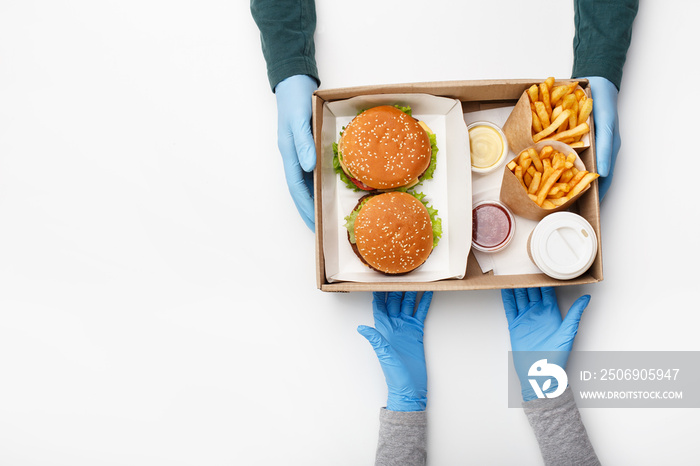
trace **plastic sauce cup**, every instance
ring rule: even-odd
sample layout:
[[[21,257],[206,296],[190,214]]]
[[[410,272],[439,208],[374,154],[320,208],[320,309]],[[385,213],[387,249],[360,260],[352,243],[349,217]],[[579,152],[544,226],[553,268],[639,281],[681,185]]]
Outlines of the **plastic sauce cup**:
[[[486,121],[477,121],[468,125],[471,163],[472,170],[476,173],[484,174],[492,172],[500,167],[504,162],[509,149],[507,139],[501,128],[493,123]]]
[[[491,200],[479,202],[473,206],[472,215],[472,245],[476,250],[484,252],[497,252],[506,247],[514,235],[515,227],[515,218],[509,209],[500,202]]]
[[[528,252],[535,265],[545,274],[555,279],[566,280],[576,278],[588,270],[594,261],[597,253],[597,238],[594,230],[588,221],[579,215],[569,212],[557,212],[544,217],[533,230],[528,241]]]

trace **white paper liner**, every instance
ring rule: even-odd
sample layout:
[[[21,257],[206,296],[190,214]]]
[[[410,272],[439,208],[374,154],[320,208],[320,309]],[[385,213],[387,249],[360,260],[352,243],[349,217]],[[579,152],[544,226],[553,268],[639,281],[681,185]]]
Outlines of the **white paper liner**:
[[[493,253],[487,253],[474,250],[474,254],[480,267],[484,273],[493,270],[494,275],[513,275],[542,273],[530,259],[527,252],[527,242],[530,234],[538,222],[515,215],[515,232],[511,241],[503,250]],[[501,183],[503,178],[503,170],[498,170],[485,175],[474,173],[472,179],[473,203],[483,200],[499,200]],[[502,107],[467,113],[463,116],[467,125],[473,122],[485,120],[500,126],[504,124],[514,107]],[[510,160],[516,155],[510,150],[505,160]]]
[[[348,281],[359,282],[424,282],[464,277],[467,260],[471,246],[471,172],[469,158],[469,141],[460,101],[426,94],[383,94],[379,95],[360,96],[345,100],[325,103],[323,110],[322,153],[323,160],[322,181],[323,246],[328,282]],[[442,222],[443,233],[439,243],[425,263],[417,269],[405,275],[389,276],[371,270],[358,259],[348,241],[345,220],[364,193],[355,192],[347,188],[333,169],[332,162],[333,156],[332,143],[338,141],[340,132],[360,111],[380,105],[410,105],[414,117],[425,122],[435,134],[438,149],[436,170],[433,179],[426,181],[414,191],[427,194],[423,200],[437,210]]]

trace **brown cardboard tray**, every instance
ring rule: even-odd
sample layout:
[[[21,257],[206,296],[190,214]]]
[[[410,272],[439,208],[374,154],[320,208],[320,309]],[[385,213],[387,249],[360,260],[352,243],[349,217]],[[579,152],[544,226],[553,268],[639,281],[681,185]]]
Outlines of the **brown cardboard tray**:
[[[592,185],[571,210],[581,215],[591,224],[597,235],[598,249],[596,258],[589,270],[575,279],[563,281],[551,278],[544,274],[495,275],[490,272],[484,274],[474,256],[470,251],[464,277],[460,279],[449,279],[421,282],[329,282],[326,272],[324,252],[323,215],[324,188],[320,174],[330,159],[322,154],[323,116],[324,103],[347,99],[358,96],[388,94],[425,94],[456,99],[462,103],[463,114],[493,106],[508,105],[515,106],[525,90],[533,84],[538,84],[544,80],[517,79],[508,80],[451,81],[362,86],[357,87],[317,90],[313,97],[313,119],[312,124],[318,157],[314,177],[316,237],[315,242],[317,288],[327,292],[375,291],[426,291],[475,290],[568,285],[595,283],[603,280],[600,210],[597,180]],[[590,146],[579,153],[580,158],[592,172],[596,168],[593,118],[591,118]],[[579,83],[590,96],[590,91],[587,81],[583,80]],[[564,83],[568,80],[557,80]]]

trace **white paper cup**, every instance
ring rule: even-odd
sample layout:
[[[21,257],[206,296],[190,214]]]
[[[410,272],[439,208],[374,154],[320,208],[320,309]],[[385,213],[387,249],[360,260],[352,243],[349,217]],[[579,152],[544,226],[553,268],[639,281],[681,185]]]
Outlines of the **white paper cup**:
[[[557,212],[544,217],[533,230],[528,241],[528,252],[535,265],[545,274],[555,279],[566,280],[576,278],[588,270],[594,261],[597,253],[597,240],[595,232],[589,222],[579,215],[569,212]]]
[[[509,149],[507,139],[502,129],[497,125],[488,121],[477,121],[468,125],[470,144],[471,167],[473,172],[481,174],[491,173],[501,167],[507,156]]]

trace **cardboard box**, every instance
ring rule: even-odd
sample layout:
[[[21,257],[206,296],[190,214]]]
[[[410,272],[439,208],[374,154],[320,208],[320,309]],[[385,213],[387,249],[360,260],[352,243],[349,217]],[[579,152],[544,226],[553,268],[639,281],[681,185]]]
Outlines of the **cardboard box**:
[[[314,173],[315,187],[316,243],[315,242],[317,287],[323,291],[332,292],[371,291],[427,291],[468,290],[570,285],[599,282],[603,279],[599,205],[597,180],[581,197],[572,210],[586,218],[595,230],[598,240],[598,254],[591,268],[581,276],[571,280],[563,281],[552,279],[542,273],[510,275],[496,275],[491,272],[483,273],[473,254],[469,254],[463,277],[430,281],[406,282],[399,280],[389,280],[360,282],[356,281],[330,282],[326,273],[326,263],[335,259],[324,257],[324,199],[329,199],[331,187],[322,182],[324,170],[332,170],[332,142],[337,142],[338,134],[334,128],[324,128],[324,104],[349,99],[359,96],[380,96],[384,94],[424,94],[458,100],[461,104],[463,114],[493,107],[514,107],[526,89],[542,80],[486,80],[482,81],[457,81],[366,86],[347,88],[318,90],[313,97],[313,128],[317,152],[317,165]],[[591,146],[578,154],[588,168],[595,170],[594,128],[591,120]],[[580,84],[588,93],[588,83],[584,81]],[[328,221],[338,221],[335,217]]]

